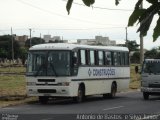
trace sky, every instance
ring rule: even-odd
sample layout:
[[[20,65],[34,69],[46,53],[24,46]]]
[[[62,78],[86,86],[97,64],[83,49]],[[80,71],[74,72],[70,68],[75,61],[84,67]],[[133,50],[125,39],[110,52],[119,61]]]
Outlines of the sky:
[[[135,4],[138,0],[121,0],[118,6],[115,5],[115,0],[95,0],[95,4],[93,6],[89,7],[84,6],[82,0],[74,0],[74,5],[73,3],[69,16],[66,10],[66,0],[0,0],[0,35],[11,34],[11,26],[13,30],[13,34],[20,35],[29,35],[29,29],[32,29],[32,37],[37,37],[49,34],[53,36],[60,36],[67,40],[74,42],[78,39],[93,39],[97,35],[108,37],[112,40],[116,40],[116,43],[124,43],[126,38],[126,31],[125,27],[127,27],[129,17],[133,11]],[[156,42],[152,42],[152,36],[153,30],[157,20],[158,16],[157,15],[154,19],[150,29],[146,37],[144,37],[144,48],[148,49],[152,49],[154,47],[160,46],[160,38],[158,38]],[[139,44],[139,33],[136,32],[139,25],[135,24],[137,25],[128,28],[128,40],[136,40]],[[144,8],[150,5],[144,2]]]

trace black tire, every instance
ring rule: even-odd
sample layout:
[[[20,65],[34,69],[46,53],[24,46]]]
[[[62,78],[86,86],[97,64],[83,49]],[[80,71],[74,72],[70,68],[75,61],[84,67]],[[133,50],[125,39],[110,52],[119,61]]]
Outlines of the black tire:
[[[148,100],[149,98],[149,93],[145,92],[143,92],[143,96],[144,100]]]
[[[39,102],[42,104],[47,104],[47,103],[49,99],[49,97],[43,96],[39,96]]]
[[[103,98],[105,99],[109,97],[109,94],[103,94]]]
[[[111,89],[111,93],[109,93],[109,97],[111,98],[115,98],[117,90],[117,88],[115,84],[116,83],[112,83]]]
[[[84,89],[80,86],[78,90],[77,96],[73,98],[74,101],[78,103],[79,103],[83,102],[85,97],[85,93]]]

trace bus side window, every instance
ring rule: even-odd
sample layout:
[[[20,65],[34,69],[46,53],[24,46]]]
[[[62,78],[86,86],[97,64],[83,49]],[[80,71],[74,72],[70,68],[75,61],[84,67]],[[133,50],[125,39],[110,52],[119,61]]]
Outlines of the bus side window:
[[[86,65],[86,51],[84,50],[80,50],[80,58],[81,62],[80,60],[81,65]]]
[[[111,54],[111,52],[107,51],[105,53],[105,61],[106,65],[112,65]]]
[[[98,65],[104,65],[104,56],[103,51],[98,51]]]
[[[121,53],[119,51],[117,54],[117,65],[121,65]]]
[[[111,65],[114,66],[114,52],[111,52]]]
[[[125,65],[129,65],[129,53],[126,52],[125,55]]]
[[[125,65],[125,53],[123,52],[121,52],[121,65]]]
[[[95,54],[94,50],[90,50],[90,65],[95,65]]]

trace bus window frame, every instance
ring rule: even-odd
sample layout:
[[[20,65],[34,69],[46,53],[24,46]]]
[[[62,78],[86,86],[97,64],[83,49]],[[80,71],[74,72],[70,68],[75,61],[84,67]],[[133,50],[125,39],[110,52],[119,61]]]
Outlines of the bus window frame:
[[[98,50],[97,53],[97,58],[99,67],[100,66],[104,66],[105,65],[104,58],[104,51],[102,50]],[[103,58],[102,59],[102,64],[100,64],[100,58],[101,56],[99,56],[100,54],[98,53],[102,52],[102,56]]]

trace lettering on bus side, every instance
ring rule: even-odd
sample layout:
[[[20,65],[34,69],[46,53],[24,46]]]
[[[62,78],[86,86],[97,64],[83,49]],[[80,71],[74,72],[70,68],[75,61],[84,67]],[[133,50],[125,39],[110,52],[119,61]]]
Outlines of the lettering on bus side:
[[[115,75],[115,69],[111,68],[107,68],[97,69],[90,69],[89,67],[88,74],[90,76],[111,76]]]

